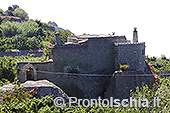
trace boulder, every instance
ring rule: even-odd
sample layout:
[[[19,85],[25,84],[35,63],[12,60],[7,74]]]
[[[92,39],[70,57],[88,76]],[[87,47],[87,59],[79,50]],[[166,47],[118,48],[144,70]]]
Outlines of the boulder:
[[[58,97],[62,97],[65,101],[67,103],[69,99],[68,95],[64,93],[64,91],[60,88],[47,80],[40,80],[36,81],[26,81],[26,82],[21,84],[21,86],[23,85],[25,91],[30,91],[30,92],[33,96],[34,97],[42,98],[40,97],[43,96],[43,97],[49,95],[49,94],[53,95],[53,98]],[[0,91],[4,91],[7,90],[12,91],[14,86],[15,85],[9,84],[7,85],[3,85],[5,86],[0,87]]]

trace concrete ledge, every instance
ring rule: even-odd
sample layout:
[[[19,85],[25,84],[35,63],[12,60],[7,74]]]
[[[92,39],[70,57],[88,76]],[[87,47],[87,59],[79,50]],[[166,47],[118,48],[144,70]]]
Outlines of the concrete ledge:
[[[49,63],[53,63],[53,61],[48,61],[36,62],[27,61],[23,61],[21,62],[17,62],[17,64],[29,64],[27,63],[34,64],[40,64]]]

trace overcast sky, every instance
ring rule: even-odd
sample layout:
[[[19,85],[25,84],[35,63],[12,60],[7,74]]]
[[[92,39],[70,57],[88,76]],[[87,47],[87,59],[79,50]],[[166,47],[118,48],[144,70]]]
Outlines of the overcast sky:
[[[115,31],[115,35],[125,35],[128,40],[132,40],[133,36],[133,27],[137,27],[138,32],[139,42],[146,42],[146,55],[152,56],[156,56],[160,57],[163,54],[170,58],[170,31],[169,33],[170,27],[170,5],[169,7],[170,1],[168,0],[43,0],[0,0],[0,8],[6,11],[8,7],[14,4],[18,5],[27,12],[30,19],[37,19],[43,22],[53,21],[57,23],[60,28],[68,29],[74,33],[74,34],[79,35],[84,33],[97,34],[109,34]]]

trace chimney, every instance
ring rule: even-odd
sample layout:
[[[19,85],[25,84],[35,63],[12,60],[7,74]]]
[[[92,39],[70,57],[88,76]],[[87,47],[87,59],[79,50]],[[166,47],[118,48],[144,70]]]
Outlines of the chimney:
[[[138,41],[138,34],[136,29],[137,29],[135,26],[133,33],[133,43],[137,43]]]
[[[57,46],[61,45],[61,42],[60,33],[56,33],[55,35],[56,39],[56,44]]]

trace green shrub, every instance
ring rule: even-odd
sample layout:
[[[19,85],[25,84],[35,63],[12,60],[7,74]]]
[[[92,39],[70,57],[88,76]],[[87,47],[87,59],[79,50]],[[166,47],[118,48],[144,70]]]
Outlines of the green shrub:
[[[148,85],[143,85],[143,87],[136,87],[136,91],[131,93],[131,96],[135,98],[142,98],[140,99],[144,98],[149,100],[150,106],[152,106],[152,107],[144,108],[134,107],[130,109],[132,109],[139,112],[144,112],[142,111],[151,112],[158,112],[156,111],[165,112],[170,111],[170,100],[169,102],[170,96],[170,77],[166,77],[168,78],[160,78],[159,77],[160,81],[159,85],[153,85],[152,88],[149,88]],[[153,104],[154,97],[159,97],[160,101],[159,103],[160,107],[156,106],[157,107],[153,107]]]
[[[10,56],[9,57],[5,56],[4,57],[0,57],[0,79],[1,83],[0,81],[1,86],[7,83],[6,81],[5,83],[5,79],[11,82],[15,82],[17,79],[17,62],[22,61],[32,61],[37,62],[43,61],[47,60],[43,57],[35,57],[35,55],[33,54],[29,54],[26,56],[15,56],[14,58]]]
[[[123,71],[127,70],[129,67],[129,65],[121,65],[120,63],[120,70]]]
[[[28,19],[28,14],[25,12],[26,11],[18,7],[12,12],[14,16],[19,17],[23,19]]]
[[[11,82],[7,80],[9,79],[2,78],[2,80],[0,80],[0,87],[4,85],[6,85],[10,83]]]
[[[0,37],[4,36],[3,35],[3,32],[1,28],[0,30]]]
[[[129,112],[138,113],[148,113],[153,112],[151,113],[160,112],[165,113],[169,111],[170,111],[170,100],[169,102],[170,96],[170,77],[166,77],[168,78],[160,78],[160,82],[157,86],[155,85],[151,88],[144,84],[142,87],[136,87],[135,93],[131,91],[131,96],[135,98],[135,99],[144,98],[149,100],[150,106],[151,104],[152,106],[154,97],[158,97],[161,99],[160,102],[160,107],[143,107],[145,108],[139,107],[126,107],[126,108],[121,106],[119,107],[111,107],[113,108],[105,107],[88,107],[86,108],[82,106],[79,107],[77,106],[68,107],[68,105],[65,106],[60,108],[61,107],[56,107],[53,103],[53,97],[49,95],[45,97],[41,97],[41,99],[37,98],[29,99],[28,94],[31,94],[28,92],[22,92],[22,86],[20,89],[19,85],[16,85],[14,89],[14,91],[10,92],[9,91],[3,92],[3,95],[5,95],[5,99],[0,106],[0,112],[24,112],[22,113],[29,112],[41,112],[45,113],[56,112],[81,112],[86,113],[84,112],[95,113],[99,112],[97,113],[114,112],[112,113],[118,112],[131,113]]]
[[[1,15],[2,14],[4,13],[2,9],[0,9],[0,17]]]

